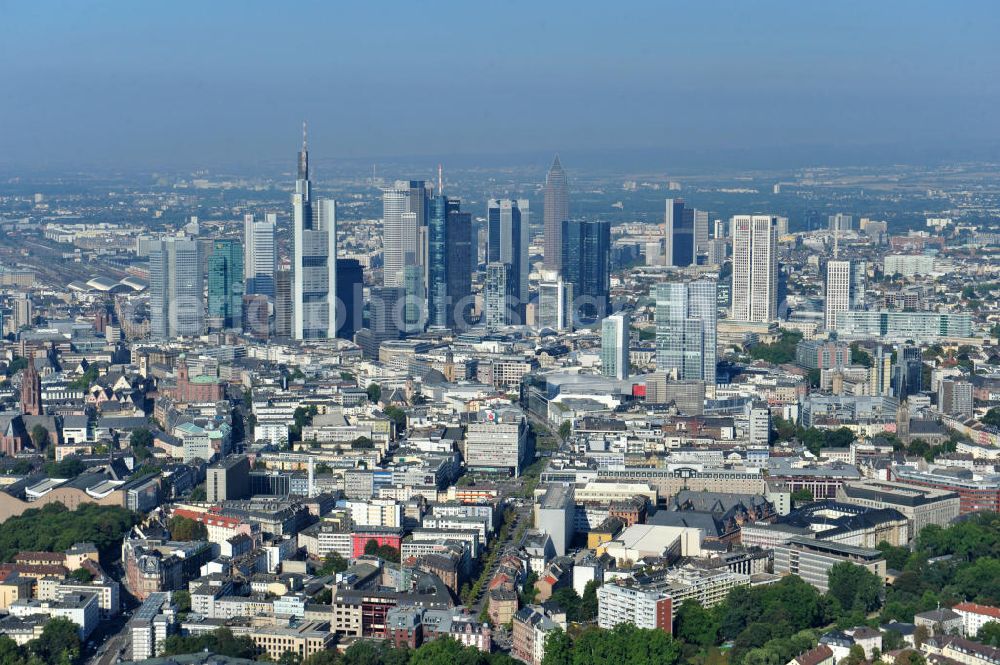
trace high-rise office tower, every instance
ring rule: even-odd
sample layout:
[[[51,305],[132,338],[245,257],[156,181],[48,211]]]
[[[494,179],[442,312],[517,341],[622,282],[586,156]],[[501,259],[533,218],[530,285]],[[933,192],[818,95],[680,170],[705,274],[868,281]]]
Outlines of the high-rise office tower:
[[[954,379],[943,379],[938,385],[938,410],[942,413],[967,419],[972,417],[974,405],[973,384],[967,381]]]
[[[32,324],[34,318],[33,313],[33,304],[30,294],[22,293],[13,300],[12,309],[13,328],[15,331]]]
[[[676,375],[676,380],[703,380],[708,390],[714,392],[716,380],[717,298],[717,282],[709,279],[699,279],[694,281],[675,283],[661,283],[654,286],[656,338],[656,357],[657,369]]]
[[[197,336],[203,332],[204,314],[204,281],[199,243],[194,240],[178,238],[167,238],[151,243],[149,258],[150,284],[150,330],[153,338],[166,339],[182,336]]]
[[[557,271],[547,271],[538,287],[538,303],[536,315],[536,325],[538,329],[548,328],[559,332],[573,330],[573,314],[572,310],[573,294],[573,285],[563,280]]]
[[[469,319],[468,312],[471,306],[472,242],[471,214],[460,212],[460,202],[456,199],[450,199],[441,194],[432,199],[428,221],[428,293],[429,325],[438,328],[460,329],[467,326]]]
[[[237,328],[242,326],[243,316],[244,274],[244,253],[239,241],[231,239],[218,239],[213,241],[208,261],[208,316],[212,319],[223,329]]]
[[[483,291],[483,321],[488,331],[493,331],[508,325],[520,322],[516,317],[512,300],[511,276],[512,272],[510,264],[502,262],[494,262],[487,265]]]
[[[429,203],[425,181],[397,181],[394,186],[383,190],[383,285],[393,287],[404,287],[404,268],[409,265],[420,265],[425,252],[420,243],[421,234],[420,229],[426,225],[429,209]]]
[[[609,308],[609,291],[610,283],[609,266],[610,244],[610,223],[606,221],[588,220],[589,221],[569,220],[562,223],[563,264],[562,276],[565,281],[573,285],[573,309],[574,317],[585,321],[593,321],[604,317]]]
[[[528,200],[524,199],[516,200],[503,199],[489,201],[487,219],[488,231],[486,263],[504,263],[508,265],[507,274],[510,296],[507,303],[518,315],[523,322],[524,308],[528,301],[529,254],[528,256],[530,215]]]
[[[737,215],[731,219],[731,230],[733,241],[732,305],[730,318],[738,321],[753,322],[770,322],[777,318],[777,302],[778,280],[776,234],[774,217],[763,215]]]
[[[723,239],[713,239],[708,241],[706,249],[706,265],[722,266],[725,262],[727,255],[727,242]]]
[[[291,338],[293,330],[293,315],[294,305],[293,300],[292,271],[287,269],[276,270],[275,277],[275,308],[274,335],[279,338]]]
[[[627,378],[629,374],[629,316],[624,312],[606,317],[602,322],[601,351],[601,363],[603,375],[616,378],[621,380]]]
[[[869,370],[869,390],[871,395],[889,396],[892,392],[892,357],[891,353],[886,353],[885,348],[879,345],[876,351],[873,365]]]
[[[853,230],[853,216],[840,213],[828,216],[828,230],[833,231],[849,231]]]
[[[893,392],[899,400],[904,400],[910,395],[918,393],[922,390],[922,368],[923,364],[921,350],[916,346],[904,346],[897,355],[897,363],[893,375]]]
[[[370,291],[370,297],[367,303],[368,307],[368,318],[367,325],[355,334],[355,341],[361,348],[366,358],[378,358],[380,345],[385,341],[401,339],[404,325],[405,291],[404,287],[372,287]]]
[[[292,334],[295,339],[326,339],[336,337],[336,202],[331,199],[321,199],[314,202],[311,193],[311,182],[309,178],[307,145],[304,138],[302,150],[299,154],[299,165],[293,201],[294,216],[293,223],[294,250],[293,255],[293,289]]]
[[[830,260],[827,264],[826,286],[824,306],[824,316],[825,326],[828,331],[836,330],[836,318],[839,313],[849,311],[851,307],[851,293],[852,269],[851,262],[846,260]]]
[[[683,199],[666,199],[665,220],[665,265],[679,267],[689,266],[695,263],[696,258],[695,249],[695,232],[694,227],[695,217],[693,209],[686,208]]]
[[[246,278],[246,291],[248,295],[259,294],[274,299],[274,276],[276,269],[277,250],[276,237],[276,214],[267,212],[264,220],[256,220],[253,214],[244,215],[244,270]]]
[[[336,263],[337,275],[336,284],[338,304],[338,322],[337,337],[344,339],[353,340],[355,333],[362,328],[364,303],[363,294],[364,279],[362,266],[357,259],[337,259]]]
[[[709,215],[708,211],[694,209],[693,214],[694,250],[696,255],[708,252],[709,232]]]
[[[851,309],[864,309],[865,305],[867,278],[867,262],[863,260],[852,261],[851,290]]]
[[[569,198],[567,178],[557,154],[547,174],[544,192],[544,264],[547,270],[562,270],[562,222],[569,219]]]
[[[403,288],[405,296],[403,331],[408,334],[415,334],[423,331],[427,323],[427,298],[425,290],[425,279],[423,265],[406,265],[403,270],[404,276]]]

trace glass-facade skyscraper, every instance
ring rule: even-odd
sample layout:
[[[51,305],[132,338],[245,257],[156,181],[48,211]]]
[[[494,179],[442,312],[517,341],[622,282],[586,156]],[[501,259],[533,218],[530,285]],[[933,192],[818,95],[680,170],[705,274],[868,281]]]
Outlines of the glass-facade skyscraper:
[[[629,333],[630,323],[628,313],[619,313],[607,317],[602,321],[601,344],[600,356],[603,375],[623,380],[629,376],[630,363],[629,350]]]
[[[337,259],[336,266],[337,274],[336,285],[338,304],[338,324],[337,337],[344,339],[353,340],[355,333],[362,327],[363,319],[363,295],[364,279],[362,266],[357,259]],[[343,307],[342,313],[339,306]]]
[[[323,199],[313,202],[309,174],[307,147],[304,140],[302,150],[299,154],[298,173],[293,196],[293,281],[292,334],[295,339],[327,339],[336,337],[336,202],[331,199]]]
[[[683,267],[692,265],[696,262],[695,243],[695,210],[686,207],[683,199],[666,199],[665,216],[665,246],[665,265],[670,266]]]
[[[593,321],[604,317],[608,309],[610,277],[609,272],[610,240],[610,222],[591,220],[588,221],[571,220],[562,223],[563,263],[562,277],[565,281],[573,285],[574,317],[585,321]]]
[[[244,278],[243,247],[236,239],[218,239],[213,241],[211,253],[208,260],[208,317],[217,320],[223,329],[236,328],[242,326],[243,312]]]
[[[669,373],[676,373],[676,380],[703,380],[709,390],[713,390],[716,382],[717,294],[717,283],[710,279],[699,279],[695,281],[657,284],[654,288],[656,339],[656,359],[657,369]]]
[[[507,277],[510,290],[508,305],[514,308],[523,320],[523,313],[529,297],[528,285],[529,263],[528,253],[530,216],[529,203],[525,198],[513,201],[512,199],[489,200],[487,220],[487,250],[486,263],[503,263],[508,265]]]
[[[149,255],[150,287],[150,312],[151,334],[154,338],[165,339],[183,336],[197,336],[203,332],[204,316],[204,274],[202,270],[201,254],[198,241],[179,238],[166,238],[151,243]]]
[[[463,327],[468,319],[467,311],[471,303],[471,281],[472,233],[471,214],[460,212],[460,201],[440,195],[431,200],[428,222],[428,324],[433,327],[454,329]]]

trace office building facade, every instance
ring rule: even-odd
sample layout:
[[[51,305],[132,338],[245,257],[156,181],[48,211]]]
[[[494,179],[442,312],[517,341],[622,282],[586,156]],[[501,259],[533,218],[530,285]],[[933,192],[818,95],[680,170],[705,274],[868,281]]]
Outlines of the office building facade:
[[[439,195],[431,201],[428,223],[428,325],[438,328],[462,329],[468,326],[471,303],[472,245],[472,226],[470,214],[461,212],[459,200]]]
[[[355,259],[337,259],[336,264],[337,268],[336,289],[338,304],[337,317],[337,338],[353,340],[355,333],[362,328],[363,318],[364,300],[363,296],[364,280],[363,269],[359,261]]]
[[[204,327],[204,283],[200,247],[197,241],[179,238],[167,238],[151,243],[149,257],[150,285],[150,330],[153,337],[159,339],[201,335]]]
[[[292,334],[295,339],[327,339],[336,337],[336,202],[331,199],[313,201],[309,177],[308,152],[304,141],[302,150],[299,154],[298,175],[293,196],[293,289]]]
[[[389,287],[403,287],[405,278],[404,270],[406,266],[423,265],[421,258],[427,253],[420,243],[427,234],[420,231],[426,227],[429,209],[429,199],[425,182],[421,180],[397,181],[394,186],[383,190],[383,285]]]
[[[572,311],[576,320],[589,322],[603,317],[609,309],[609,295],[610,283],[609,266],[610,244],[610,223],[606,221],[587,221],[571,220],[562,223],[562,240],[563,244],[562,261],[562,276],[565,281],[573,285]]]
[[[717,300],[717,282],[709,279],[700,279],[691,282],[657,284],[654,288],[656,336],[656,359],[657,369],[674,375],[676,380],[704,380],[709,391],[714,392],[716,380]]]
[[[244,274],[244,252],[238,241],[230,239],[213,240],[211,253],[208,260],[208,316],[222,329],[238,328],[242,326],[243,318]]]
[[[601,366],[603,375],[619,379],[626,379],[629,375],[629,328],[630,324],[628,314],[622,312],[605,318],[602,323],[601,346]]]
[[[244,268],[246,280],[246,294],[251,295],[261,294],[273,299],[275,292],[274,282],[277,262],[276,225],[276,214],[267,213],[264,220],[256,220],[253,214],[244,215]]]
[[[529,254],[528,256],[530,215],[528,200],[495,199],[489,201],[487,212],[487,263],[503,263],[508,265],[508,277],[511,296],[509,306],[513,307],[523,321],[524,307],[528,301]]]
[[[665,265],[679,267],[689,266],[695,263],[695,217],[694,210],[686,207],[683,199],[666,199],[665,214]]]
[[[562,223],[569,219],[569,198],[567,177],[561,165],[557,154],[547,174],[544,192],[544,264],[547,270],[562,271],[563,259]]]
[[[775,218],[771,216],[755,215],[736,215],[731,220],[733,244],[732,303],[730,318],[739,321],[765,323],[777,319],[777,301],[778,277]]]

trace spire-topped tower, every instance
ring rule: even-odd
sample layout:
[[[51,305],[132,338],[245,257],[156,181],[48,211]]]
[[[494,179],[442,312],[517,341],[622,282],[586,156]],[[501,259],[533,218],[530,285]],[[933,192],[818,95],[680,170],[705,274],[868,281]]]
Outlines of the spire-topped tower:
[[[302,149],[299,153],[298,158],[298,180],[303,181],[307,181],[309,177],[308,150],[307,141],[307,123],[303,120],[302,130],[303,136],[302,145]]]
[[[557,153],[547,174],[544,192],[544,264],[547,269],[561,271],[563,266],[562,255],[562,223],[569,220],[569,207],[568,184],[567,178]]]
[[[438,167],[438,196],[443,196],[443,179],[442,166],[439,162]]]

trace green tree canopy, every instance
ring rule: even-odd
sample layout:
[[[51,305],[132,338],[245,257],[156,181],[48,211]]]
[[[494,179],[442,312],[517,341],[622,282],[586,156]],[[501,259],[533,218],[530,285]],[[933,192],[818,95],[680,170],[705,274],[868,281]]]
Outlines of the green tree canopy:
[[[207,527],[202,523],[193,519],[179,515],[175,515],[169,519],[168,527],[172,539],[180,541],[206,540],[208,536]]]

